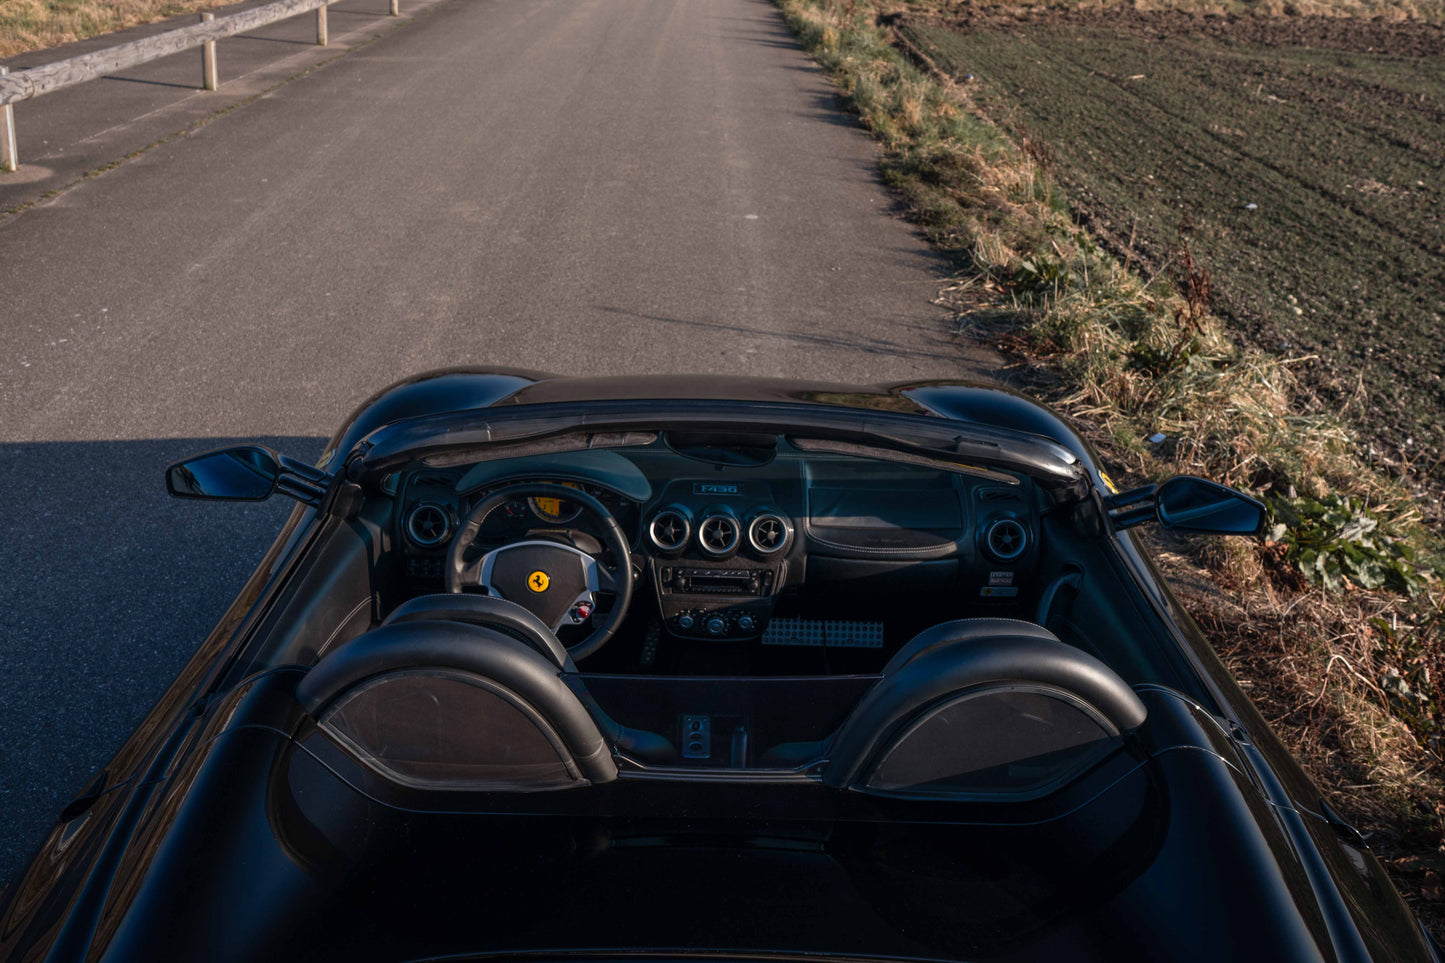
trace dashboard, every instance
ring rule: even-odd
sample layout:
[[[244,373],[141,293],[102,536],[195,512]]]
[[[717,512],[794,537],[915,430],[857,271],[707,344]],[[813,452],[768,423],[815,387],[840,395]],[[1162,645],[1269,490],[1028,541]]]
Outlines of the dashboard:
[[[663,623],[673,636],[740,640],[764,634],[780,591],[790,584],[790,568],[799,566],[804,554],[796,549],[795,513],[798,509],[794,487],[778,485],[777,480],[741,479],[727,481],[693,478],[674,479],[663,486],[655,505],[646,513],[642,540]]]
[[[779,632],[799,632],[801,620],[776,617],[780,599],[804,595],[844,620],[882,598],[904,606],[922,598],[967,612],[1017,606],[1026,600],[1038,557],[1040,497],[1028,480],[991,473],[983,475],[849,454],[794,450],[782,440],[769,458],[698,457],[661,443],[626,449],[576,451],[402,472],[390,479],[399,506],[394,537],[411,592],[439,591],[446,551],[473,506],[503,487],[529,482],[568,486],[595,497],[613,516],[629,539],[633,569],[642,576],[632,606],[652,605],[661,628],[672,636],[703,641],[769,640]],[[596,523],[566,498],[519,497],[493,512],[476,538],[483,548],[536,538],[559,540],[591,554],[603,552]]]

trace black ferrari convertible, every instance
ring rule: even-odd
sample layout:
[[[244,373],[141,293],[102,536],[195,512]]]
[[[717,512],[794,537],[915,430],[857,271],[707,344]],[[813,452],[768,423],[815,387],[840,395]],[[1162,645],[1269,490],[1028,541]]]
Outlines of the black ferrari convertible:
[[[1359,834],[1333,812],[1253,710],[1141,551],[1135,526],[1242,536],[1259,532],[1264,509],[1241,493],[1189,476],[1119,493],[1082,439],[1050,410],[1000,388],[950,383],[865,387],[704,377],[568,379],[527,372],[453,370],[420,376],[374,396],[340,429],[314,467],[254,445],[209,452],[170,467],[165,483],[180,498],[295,499],[295,511],[244,591],[140,728],[63,814],[0,908],[0,958],[18,961],[432,960],[907,961],[1024,960],[1438,960],[1439,955]]]

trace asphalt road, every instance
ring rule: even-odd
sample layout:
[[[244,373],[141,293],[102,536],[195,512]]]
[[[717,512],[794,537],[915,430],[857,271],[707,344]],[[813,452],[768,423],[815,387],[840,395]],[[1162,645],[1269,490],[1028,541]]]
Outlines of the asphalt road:
[[[227,605],[268,544],[288,505],[210,506],[167,501],[159,471],[172,458],[234,439],[259,439],[311,458],[347,410],[377,387],[424,368],[492,363],[566,373],[725,372],[864,382],[988,373],[998,361],[950,335],[948,319],[929,303],[944,269],[902,219],[877,178],[875,150],[763,0],[450,0],[360,50],[0,224],[0,521],[8,541],[0,559],[0,804],[0,880],[12,879],[60,808],[124,739]]]

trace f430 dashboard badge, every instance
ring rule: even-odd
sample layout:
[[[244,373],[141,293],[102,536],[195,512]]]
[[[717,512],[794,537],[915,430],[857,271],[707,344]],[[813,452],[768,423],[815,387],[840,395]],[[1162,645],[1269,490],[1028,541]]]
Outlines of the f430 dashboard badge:
[[[694,495],[735,496],[741,494],[740,486],[735,484],[720,484],[695,482],[692,490]]]

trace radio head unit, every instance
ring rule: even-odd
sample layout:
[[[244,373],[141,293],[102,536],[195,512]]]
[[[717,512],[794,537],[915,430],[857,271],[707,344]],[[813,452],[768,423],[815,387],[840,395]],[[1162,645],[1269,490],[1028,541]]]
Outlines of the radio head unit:
[[[772,593],[774,573],[771,569],[759,568],[693,568],[676,566],[660,568],[659,584],[663,594],[751,596],[764,596]]]

